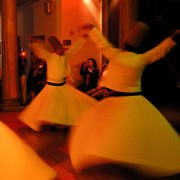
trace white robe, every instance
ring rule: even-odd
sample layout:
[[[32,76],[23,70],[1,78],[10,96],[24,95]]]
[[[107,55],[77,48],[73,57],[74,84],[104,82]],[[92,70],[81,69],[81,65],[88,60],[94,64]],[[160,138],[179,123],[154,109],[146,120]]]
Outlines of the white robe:
[[[72,86],[67,84],[60,86],[55,86],[47,84],[42,90],[24,110],[19,114],[18,118],[33,129],[37,131],[41,131],[41,126],[47,124],[73,125],[76,125],[76,120],[78,120],[78,116],[86,109],[90,106],[96,103],[97,101],[91,97],[81,92]],[[31,45],[31,48],[37,57],[46,61],[47,65],[47,82],[56,83],[63,83],[67,75],[71,76],[69,67],[68,63],[68,59],[74,54],[81,48],[85,41],[81,38],[75,45],[65,52],[65,55],[60,56],[54,53],[51,53],[42,48],[38,45],[36,43]]]
[[[1,122],[0,123],[0,136],[1,134],[0,143],[0,179],[3,180],[33,180],[31,179],[38,180],[46,180],[55,179],[56,175],[56,174],[55,170],[45,163],[37,154],[34,150],[30,147],[19,137],[7,126]]]
[[[166,176],[176,174],[180,172],[180,139],[177,133],[164,117],[146,98],[141,95],[134,96],[127,96],[109,97],[102,100],[91,107],[80,116],[77,126],[73,128],[70,134],[69,145],[69,150],[72,163],[75,169],[79,171],[94,165],[110,163],[115,163],[128,166],[144,174],[151,176]],[[95,27],[90,31],[89,35],[97,47],[109,61],[108,67],[99,84],[101,86],[109,88],[116,91],[125,92],[137,92],[141,91],[141,79],[142,73],[146,65],[150,64],[164,56],[169,50],[173,48],[176,44],[170,37],[165,40],[159,45],[153,49],[143,54],[137,54],[120,50],[113,47],[101,34]]]

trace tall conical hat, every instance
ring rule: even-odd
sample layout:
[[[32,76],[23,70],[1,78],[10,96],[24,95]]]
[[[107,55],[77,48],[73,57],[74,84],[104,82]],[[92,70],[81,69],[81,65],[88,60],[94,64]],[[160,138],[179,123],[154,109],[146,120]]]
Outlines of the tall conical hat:
[[[56,51],[63,48],[63,46],[59,40],[54,36],[50,36],[48,39],[48,40],[52,47],[54,51]],[[69,64],[67,60],[66,61],[67,65],[66,63],[67,67],[67,74],[68,74],[70,79],[73,81],[73,78],[71,73],[71,69]]]
[[[48,40],[54,51],[58,50],[59,49],[63,48],[63,47],[60,41],[54,36],[50,36],[48,39]]]
[[[135,48],[139,48],[142,42],[145,38],[147,35],[149,31],[149,27],[146,23],[142,22],[137,22],[129,33],[126,40],[126,44],[127,44]]]

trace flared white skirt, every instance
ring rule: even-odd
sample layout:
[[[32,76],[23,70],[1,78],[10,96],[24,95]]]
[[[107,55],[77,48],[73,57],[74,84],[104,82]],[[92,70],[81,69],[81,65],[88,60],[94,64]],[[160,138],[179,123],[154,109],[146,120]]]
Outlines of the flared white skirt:
[[[180,140],[179,136],[165,118],[147,99],[142,96],[130,96],[128,97],[112,97],[104,99],[93,106],[83,113],[79,119],[76,127],[72,127],[69,139],[69,150],[72,163],[75,169],[79,171],[83,170],[83,169],[94,165],[110,163],[115,163],[129,166],[144,174],[152,176],[166,176],[176,174],[180,172]]]
[[[31,179],[38,180],[51,180],[55,179],[56,173],[53,168],[49,166],[38,156],[34,150],[30,147],[17,135],[7,126],[1,122],[0,123],[0,175],[0,179],[3,180],[33,180]]]
[[[42,90],[23,111],[19,114],[18,118],[33,129],[37,131],[41,131],[41,126],[45,124],[52,124],[71,125],[75,125],[78,117],[83,111],[89,107],[97,102],[95,99],[81,92],[75,88],[70,85],[66,84],[62,86],[56,86],[46,85]]]

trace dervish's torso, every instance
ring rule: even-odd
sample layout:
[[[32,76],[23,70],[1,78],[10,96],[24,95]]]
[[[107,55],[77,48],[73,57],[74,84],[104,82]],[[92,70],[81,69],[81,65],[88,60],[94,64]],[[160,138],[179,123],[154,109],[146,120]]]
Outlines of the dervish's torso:
[[[134,53],[128,52],[118,53],[114,58],[112,58],[103,74],[103,75],[99,83],[100,86],[104,86],[108,88],[112,89],[116,91],[127,92],[136,92],[141,91],[141,79],[142,73],[145,67],[145,65],[143,61],[141,61],[141,56]]]
[[[60,56],[54,53],[53,53],[50,58],[49,60],[46,60],[48,69],[47,70],[47,81],[57,83],[62,83],[64,80],[66,76],[67,72],[67,61],[65,56],[64,55]]]

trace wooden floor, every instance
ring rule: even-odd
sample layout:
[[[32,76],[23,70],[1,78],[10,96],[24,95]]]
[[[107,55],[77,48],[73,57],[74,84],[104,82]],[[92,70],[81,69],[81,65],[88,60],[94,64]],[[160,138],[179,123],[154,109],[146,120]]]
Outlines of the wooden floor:
[[[88,170],[82,173],[75,172],[71,164],[68,152],[67,145],[67,140],[68,134],[59,129],[55,132],[50,132],[49,127],[45,127],[42,132],[37,132],[31,129],[18,120],[17,121],[17,116],[19,112],[0,112],[0,120],[10,127],[17,134],[29,144],[42,158],[47,163],[57,171],[58,175],[57,179],[60,180],[119,180],[135,180],[133,179],[144,180],[152,179],[173,180],[180,179],[180,174],[175,176],[163,178],[153,178],[143,177],[132,172],[123,170],[119,167],[115,166],[107,166],[95,167]],[[180,123],[180,105],[169,104],[167,105],[159,106],[158,108],[167,118],[172,125],[179,131]]]

